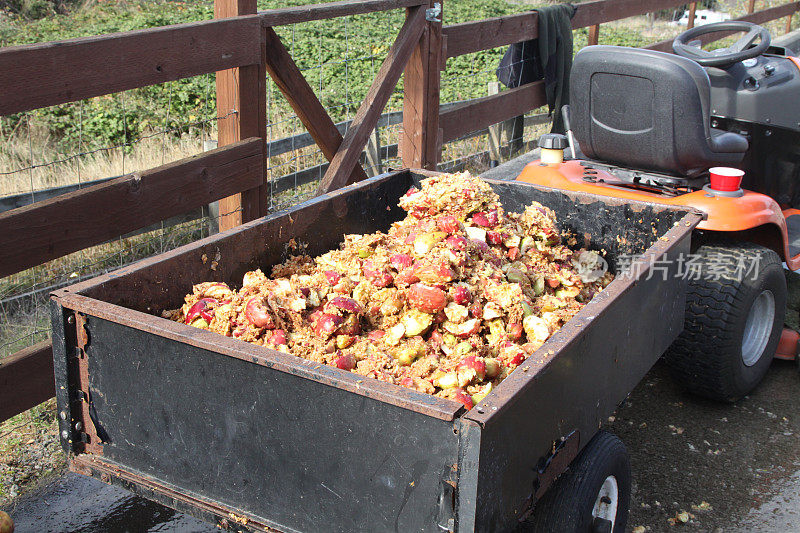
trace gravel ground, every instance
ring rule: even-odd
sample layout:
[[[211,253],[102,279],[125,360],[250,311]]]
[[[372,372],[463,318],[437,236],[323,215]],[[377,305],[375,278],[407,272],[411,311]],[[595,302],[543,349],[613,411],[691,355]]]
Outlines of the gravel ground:
[[[621,437],[630,451],[634,476],[630,528],[638,533],[644,531],[660,532],[681,530],[703,532],[749,531],[753,526],[766,527],[772,519],[792,525],[763,531],[800,531],[797,507],[780,503],[784,497],[797,503],[800,497],[800,418],[797,407],[800,394],[800,377],[793,363],[775,361],[765,380],[752,395],[733,405],[720,404],[688,396],[670,377],[665,365],[657,364],[608,423],[606,428]]]
[[[18,496],[36,488],[40,482],[46,481],[49,477],[63,471],[65,462],[58,439],[55,400],[53,399],[0,424],[0,507],[8,505]]]

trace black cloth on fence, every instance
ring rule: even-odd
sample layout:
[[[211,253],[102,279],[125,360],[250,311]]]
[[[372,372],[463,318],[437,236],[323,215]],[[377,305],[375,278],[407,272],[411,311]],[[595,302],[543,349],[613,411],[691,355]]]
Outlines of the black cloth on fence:
[[[536,10],[538,17],[538,38],[511,45],[501,60],[496,72],[499,81],[510,88],[544,79],[546,97],[549,111],[553,116],[553,132],[565,133],[560,108],[569,103],[569,77],[573,55],[573,45],[571,19],[577,10],[575,6],[567,3],[548,6]]]

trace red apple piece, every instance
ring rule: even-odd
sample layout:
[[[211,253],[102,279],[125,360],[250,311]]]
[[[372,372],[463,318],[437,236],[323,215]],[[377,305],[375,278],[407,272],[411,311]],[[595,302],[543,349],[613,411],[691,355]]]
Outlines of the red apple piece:
[[[257,327],[265,327],[270,329],[274,327],[274,323],[265,306],[262,298],[258,296],[255,296],[246,301],[245,308],[245,316],[250,323]]]
[[[460,226],[459,222],[453,215],[445,215],[437,219],[437,226],[443,231],[451,234],[457,232]]]
[[[329,271],[324,271],[324,275],[328,283],[333,286],[338,284],[342,277],[339,273],[334,271],[328,270]]]
[[[464,250],[467,248],[468,240],[464,237],[460,236],[450,235],[445,241],[447,245],[451,248],[458,250]]]
[[[354,355],[350,353],[347,353],[336,358],[333,365],[340,369],[344,370],[349,371],[353,370],[356,366],[356,360]]]
[[[474,405],[471,397],[463,390],[460,388],[456,390],[453,398],[457,401],[463,404],[467,410],[472,409]]]
[[[199,317],[202,317],[209,324],[213,319],[214,313],[208,309],[211,303],[215,305],[219,302],[213,298],[202,298],[190,307],[186,314],[185,323],[190,324]]]
[[[344,317],[322,313],[317,320],[314,326],[315,333],[326,338],[333,334],[344,322]]]
[[[363,310],[361,305],[354,299],[342,296],[335,296],[329,300],[325,306],[325,311],[331,314],[334,308],[347,313],[360,314]]]
[[[272,331],[272,335],[269,339],[268,343],[275,346],[286,345],[288,344],[288,342],[285,331],[282,329],[276,329]]]
[[[485,361],[482,357],[469,355],[463,358],[457,368],[460,369],[465,368],[474,370],[479,381],[483,381],[486,375],[486,365]]]
[[[435,287],[431,287],[420,283],[415,283],[408,289],[408,301],[411,306],[426,313],[434,314],[444,309],[447,303],[447,296],[445,292]]]
[[[468,288],[462,285],[456,285],[453,290],[453,298],[454,302],[460,305],[465,305],[472,301],[472,295]]]
[[[389,260],[391,265],[399,272],[413,265],[413,258],[408,254],[393,254]]]

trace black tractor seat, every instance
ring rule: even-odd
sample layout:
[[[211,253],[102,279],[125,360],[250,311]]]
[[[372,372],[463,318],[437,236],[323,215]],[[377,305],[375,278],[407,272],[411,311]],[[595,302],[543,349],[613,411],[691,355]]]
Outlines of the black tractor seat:
[[[748,139],[738,134],[710,128],[710,83],[706,71],[692,60],[671,54],[641,49],[611,46],[590,46],[579,51],[574,60],[570,82],[572,128],[581,150],[587,158],[631,168],[653,171],[681,177],[695,176],[712,166],[735,165],[741,161],[748,148]]]

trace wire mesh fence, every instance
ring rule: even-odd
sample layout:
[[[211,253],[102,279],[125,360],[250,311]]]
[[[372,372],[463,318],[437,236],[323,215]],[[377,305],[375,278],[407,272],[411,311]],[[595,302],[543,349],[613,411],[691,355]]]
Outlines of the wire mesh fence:
[[[213,74],[196,77],[32,111],[0,118],[0,208],[4,211],[40,201],[94,184],[101,180],[166,164],[203,151],[206,141],[214,137],[217,120]],[[48,330],[47,293],[53,289],[115,269],[147,256],[162,252],[209,234],[215,227],[208,208],[189,213],[107,242],[60,258],[19,273],[0,279],[0,358],[45,338]],[[108,209],[114,206],[97,206],[97,209]]]
[[[0,118],[0,209],[12,209],[97,183],[101,180],[166,164],[215,146],[217,120],[228,117],[217,115],[214,74],[205,75]],[[58,287],[84,280],[214,233],[218,216],[227,216],[212,205],[116,239],[0,279],[0,358],[45,338],[48,330],[47,294]],[[353,118],[403,22],[404,11],[396,10],[277,27],[277,33],[342,134],[346,134]],[[312,197],[327,168],[326,160],[272,79],[267,79],[267,154],[268,206],[272,210],[285,208]],[[398,146],[402,129],[402,81],[395,89],[362,157],[362,166],[370,176],[401,165]],[[485,80],[463,73],[456,80],[464,98],[485,93]],[[471,142],[451,143],[448,153],[460,158],[465,150],[481,150]]]
[[[214,147],[217,121],[238,111],[217,116],[215,75],[204,75],[0,118],[0,212],[33,203],[113,177],[162,165]],[[218,219],[233,213],[219,213],[216,203],[89,249],[83,250],[0,280],[0,358],[44,338],[48,331],[46,304],[47,293],[56,288],[112,270],[215,233]],[[301,23],[276,28],[278,35],[339,130],[344,135],[404,21],[404,10],[395,10]],[[267,78],[266,151],[267,204],[270,210],[284,209],[312,197],[327,168],[326,159],[273,81]],[[550,128],[545,109],[539,109],[443,145],[440,170],[453,171],[466,169],[477,173],[517,154]],[[450,58],[441,77],[441,104],[445,106],[505,90],[498,86],[496,70],[506,46]],[[398,148],[402,131],[403,85],[400,79],[370,139],[360,162],[369,176],[403,166]],[[600,43],[644,45],[678,33],[682,28],[639,17],[634,28],[629,20],[602,25]],[[464,11],[451,18],[445,8],[446,24],[477,18]],[[575,50],[586,44],[587,29],[574,31]],[[629,40],[630,34],[638,35],[636,43]]]
[[[209,74],[0,118],[0,211],[17,208],[119,176],[169,163],[216,146],[216,122],[238,111],[218,116],[216,109],[215,75]],[[215,233],[218,219],[234,213],[219,213],[216,203],[136,232],[0,279],[0,358],[46,338],[48,330],[47,294],[54,289],[95,276]],[[275,29],[342,134],[346,132],[405,17],[401,10],[297,24]],[[326,160],[271,78],[267,80],[267,153],[268,207],[273,210],[285,208],[312,197],[327,167]],[[362,157],[365,170],[373,176],[390,165],[400,166],[396,150],[400,134],[402,88],[397,87],[371,140],[373,157]]]
[[[353,118],[403,22],[405,16],[400,9],[385,12],[364,14],[278,27],[276,31],[300,70],[343,135],[349,130]],[[272,80],[268,80],[267,101],[268,148],[267,153],[270,208],[282,208],[312,197],[327,168],[326,160]],[[397,149],[403,92],[401,83],[395,89],[384,111],[384,115],[373,133],[361,163],[368,175],[376,175],[388,165],[398,166]]]

